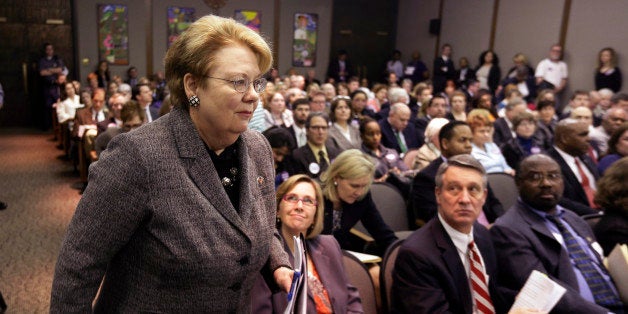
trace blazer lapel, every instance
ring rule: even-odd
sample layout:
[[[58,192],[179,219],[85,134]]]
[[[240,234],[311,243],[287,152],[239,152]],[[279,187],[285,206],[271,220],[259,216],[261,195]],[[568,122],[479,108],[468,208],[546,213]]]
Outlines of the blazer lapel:
[[[244,233],[245,228],[241,218],[236,211],[221,183],[215,168],[202,140],[198,134],[187,112],[179,109],[175,109],[172,114],[173,115],[172,124],[173,133],[179,152],[181,158],[185,159],[184,163],[187,167],[189,176],[195,183],[198,188],[210,203],[212,207],[230,222]]]
[[[458,289],[460,301],[465,311],[469,313],[472,311],[471,296],[471,291],[470,291],[468,278],[464,267],[461,261],[456,248],[451,240],[447,235],[445,230],[438,218],[434,218],[436,222],[431,226],[431,230],[437,245],[441,250],[443,260],[447,266],[453,279],[454,286]]]

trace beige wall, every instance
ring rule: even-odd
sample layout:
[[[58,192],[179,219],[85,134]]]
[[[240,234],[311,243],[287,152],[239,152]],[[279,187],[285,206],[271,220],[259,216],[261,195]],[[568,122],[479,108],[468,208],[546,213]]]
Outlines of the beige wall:
[[[419,46],[423,55],[423,60],[431,70],[433,59],[435,37],[428,34],[429,19],[437,18],[439,1],[444,1],[440,43],[450,42],[454,49],[454,59],[464,56],[468,57],[474,67],[477,63],[479,54],[489,48],[490,34],[494,0],[399,0],[399,13],[397,45],[403,52],[409,52]],[[594,88],[593,78],[598,50],[611,45],[618,53],[620,66],[628,73],[628,41],[626,36],[628,1],[622,0],[573,0],[572,3],[565,43],[565,60],[569,68],[569,82],[566,94],[570,95],[573,90],[578,89],[588,90]],[[502,73],[512,66],[512,56],[518,52],[524,53],[530,60],[533,67],[541,60],[547,56],[551,45],[559,41],[565,1],[561,0],[500,0],[496,24],[494,49],[500,58]],[[408,61],[410,54],[404,53],[404,61]],[[628,83],[624,83],[623,90],[627,89]]]
[[[232,17],[235,9],[245,9],[261,11],[262,20],[261,34],[272,43],[272,49],[278,52],[278,62],[279,68],[282,73],[291,68],[292,26],[294,13],[317,13],[319,17],[317,60],[315,70],[319,77],[323,79],[329,58],[329,40],[331,32],[331,13],[333,0],[323,0],[312,2],[300,2],[289,0],[280,0],[280,31],[278,40],[273,38],[275,16],[274,1],[238,0],[229,0],[224,7],[218,10],[217,14],[226,17]],[[149,21],[149,15],[145,14],[150,9],[145,5],[146,1],[119,0],[114,3],[127,5],[129,12],[129,41],[130,65],[110,65],[111,73],[125,77],[127,68],[131,65],[136,66],[141,75],[145,75],[148,67],[146,58],[148,49],[151,49],[153,58],[153,72],[164,70],[163,61],[167,47],[167,25],[166,14],[168,6],[192,7],[196,9],[196,17],[212,13],[210,8],[200,0],[152,1],[152,25],[147,28]],[[77,34],[77,58],[81,63],[78,70],[79,77],[84,83],[88,73],[94,70],[98,61],[97,24],[97,4],[104,2],[100,0],[83,0],[74,2]],[[147,48],[147,30],[152,33],[152,47]],[[305,74],[309,68],[297,68],[298,72]],[[85,64],[81,62],[85,58]]]

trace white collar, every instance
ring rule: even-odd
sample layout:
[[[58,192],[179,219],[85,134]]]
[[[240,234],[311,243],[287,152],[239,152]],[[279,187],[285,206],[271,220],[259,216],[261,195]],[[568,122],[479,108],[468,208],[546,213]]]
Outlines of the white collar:
[[[443,218],[439,212],[438,214],[438,218],[457,249],[461,254],[467,254],[468,249],[468,245],[473,239],[473,226],[471,226],[471,230],[469,234],[466,234],[459,231],[450,226]]]

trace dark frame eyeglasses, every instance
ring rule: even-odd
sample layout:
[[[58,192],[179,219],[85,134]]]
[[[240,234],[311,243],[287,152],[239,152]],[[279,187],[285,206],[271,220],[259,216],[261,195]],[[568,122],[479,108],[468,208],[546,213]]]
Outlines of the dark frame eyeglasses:
[[[248,78],[227,79],[206,75],[204,76],[208,78],[217,79],[233,83],[234,90],[240,93],[245,93],[249,89],[251,82]],[[263,93],[266,87],[267,81],[265,78],[259,78],[252,81],[254,90],[259,94]]]

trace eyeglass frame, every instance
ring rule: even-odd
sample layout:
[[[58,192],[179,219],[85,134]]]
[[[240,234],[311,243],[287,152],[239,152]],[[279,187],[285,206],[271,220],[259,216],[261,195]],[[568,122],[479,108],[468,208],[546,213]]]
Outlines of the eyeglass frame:
[[[298,204],[299,201],[301,201],[303,205],[304,206],[311,207],[315,207],[318,205],[318,201],[315,199],[310,199],[312,202],[312,204],[309,204],[304,201],[305,198],[299,198],[296,194],[290,193],[286,194],[281,198],[281,199],[289,203],[294,204]],[[290,196],[292,196],[296,197],[296,201],[286,199]]]
[[[554,172],[544,173],[538,172],[534,172],[532,173],[527,175],[523,177],[523,180],[531,182],[538,184],[542,183],[546,179],[551,182],[555,183],[560,181],[563,180],[562,174],[559,172]]]
[[[205,74],[204,77],[209,78],[217,79],[232,83],[235,91],[241,93],[246,93],[252,82],[253,86],[253,89],[259,94],[263,93],[266,89],[267,81],[266,79],[262,77],[255,79],[251,81],[251,80],[247,78],[229,79],[222,78],[210,76]],[[244,81],[245,83],[244,88],[241,92],[237,87],[237,81]],[[259,85],[259,91],[255,86],[257,81]],[[243,86],[242,84],[238,86]]]

